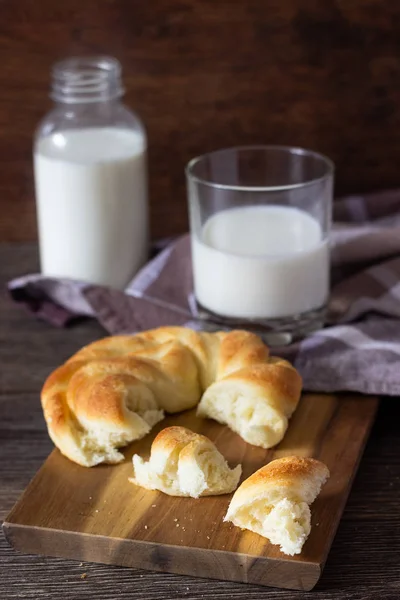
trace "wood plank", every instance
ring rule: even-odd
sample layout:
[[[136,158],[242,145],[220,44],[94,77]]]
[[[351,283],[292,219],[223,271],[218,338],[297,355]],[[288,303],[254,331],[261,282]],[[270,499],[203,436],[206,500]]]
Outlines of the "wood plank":
[[[152,230],[155,237],[184,232],[187,227],[185,183],[183,171],[186,162],[199,153],[226,146],[265,143],[305,145],[329,154],[337,164],[337,192],[346,193],[399,185],[400,137],[400,84],[398,54],[400,3],[387,0],[354,0],[350,2],[320,2],[289,0],[283,2],[214,0],[160,0],[149,2],[118,0],[64,0],[56,3],[52,0],[2,0],[1,49],[7,58],[0,73],[0,133],[4,142],[0,151],[0,240],[26,240],[35,238],[36,230],[31,148],[33,133],[39,121],[50,107],[48,95],[50,71],[53,62],[66,55],[112,53],[122,61],[127,91],[126,103],[138,110],[148,128],[150,156],[150,197]]]
[[[196,419],[193,410],[168,418],[144,439],[131,445],[125,452],[126,460],[118,466],[101,466],[88,470],[68,461],[57,451],[53,452],[5,521],[4,528],[8,540],[17,550],[113,564],[296,589],[309,590],[317,583],[323,568],[343,510],[378,404],[378,399],[355,396],[304,395],[292,420],[286,437],[276,449],[268,451],[248,445],[227,428],[211,421]],[[245,477],[273,458],[294,453],[304,456],[313,456],[326,462],[331,471],[331,477],[312,509],[312,533],[300,556],[286,557],[261,537],[249,532],[243,532],[222,521],[230,499],[229,495],[199,499],[175,498],[137,488],[128,482],[132,469],[130,460],[134,451],[146,456],[156,431],[173,422],[182,425],[209,436],[232,465],[242,462]]]

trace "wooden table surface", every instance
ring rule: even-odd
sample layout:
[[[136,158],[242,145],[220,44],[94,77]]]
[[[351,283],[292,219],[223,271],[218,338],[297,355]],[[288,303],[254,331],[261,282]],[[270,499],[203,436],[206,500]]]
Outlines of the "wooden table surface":
[[[0,600],[21,599],[40,600],[61,597],[65,600],[95,599],[110,600],[138,599],[142,600],[244,598],[248,600],[307,599],[399,600],[400,596],[400,403],[399,399],[384,399],[363,458],[341,523],[320,582],[312,592],[303,593],[121,568],[19,554],[9,548],[2,534],[0,534]],[[41,413],[39,393],[43,380],[52,369],[81,346],[102,335],[103,331],[96,323],[88,321],[68,330],[58,330],[34,320],[20,307],[13,306],[3,286],[8,279],[36,269],[36,246],[26,245],[0,245],[0,519],[4,518],[52,448]]]

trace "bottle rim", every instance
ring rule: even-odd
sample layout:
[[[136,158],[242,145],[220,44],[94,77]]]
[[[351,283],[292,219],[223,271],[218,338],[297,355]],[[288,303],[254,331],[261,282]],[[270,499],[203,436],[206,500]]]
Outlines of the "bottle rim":
[[[121,64],[116,58],[108,56],[95,56],[81,57],[77,56],[62,60],[54,64],[52,71],[52,86],[50,95],[53,101],[74,104],[107,101],[121,97],[124,93],[121,77]]]

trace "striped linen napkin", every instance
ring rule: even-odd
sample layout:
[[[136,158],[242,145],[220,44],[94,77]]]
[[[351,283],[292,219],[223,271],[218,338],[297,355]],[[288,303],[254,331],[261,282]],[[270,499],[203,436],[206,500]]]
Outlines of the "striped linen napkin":
[[[327,326],[302,340],[274,351],[292,361],[303,376],[305,390],[327,392],[350,390],[369,394],[400,395],[400,190],[362,196],[352,196],[336,201],[334,207],[334,225],[332,235],[332,289]],[[177,240],[169,241],[139,273],[124,292],[73,281],[52,279],[37,275],[29,275],[9,282],[9,290],[13,299],[24,304],[39,317],[59,326],[64,326],[74,317],[87,316],[96,318],[110,334],[130,333],[167,324],[184,325],[200,328],[193,296],[189,235],[185,235]]]

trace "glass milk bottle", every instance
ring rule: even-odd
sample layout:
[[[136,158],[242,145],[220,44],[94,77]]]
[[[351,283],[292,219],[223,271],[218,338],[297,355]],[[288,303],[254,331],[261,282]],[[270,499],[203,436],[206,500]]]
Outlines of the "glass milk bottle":
[[[148,246],[148,214],[147,197],[146,134],[140,119],[120,102],[124,91],[121,80],[121,67],[118,61],[109,57],[71,58],[54,65],[51,96],[56,106],[42,121],[36,133],[34,145],[34,169],[41,270],[45,276],[69,278],[123,289],[135,273],[146,262]]]

